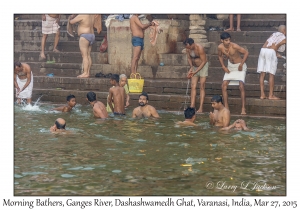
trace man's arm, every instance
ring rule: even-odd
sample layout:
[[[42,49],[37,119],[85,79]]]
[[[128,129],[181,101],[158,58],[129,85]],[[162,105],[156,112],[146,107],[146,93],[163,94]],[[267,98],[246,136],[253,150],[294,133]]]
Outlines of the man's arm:
[[[69,20],[70,24],[74,24],[83,20],[83,16],[81,15],[77,15],[77,16],[73,18],[73,15],[70,16],[70,22]]]
[[[233,124],[228,126],[229,127],[224,127],[219,130],[229,130],[235,126],[235,121]]]
[[[136,118],[137,117],[136,113],[137,111],[136,107],[133,111],[132,116],[132,118]]]
[[[151,26],[152,26],[152,22],[151,22],[147,24],[142,24],[138,17],[135,16],[131,18],[134,18],[134,22],[141,28],[144,30]]]
[[[230,123],[230,112],[228,111],[226,111],[222,117],[222,120],[223,128],[226,127],[228,127]]]
[[[23,91],[25,88],[26,90],[26,87],[30,84],[31,80],[31,71],[29,65],[28,67],[29,69],[27,71],[27,80],[25,84],[22,89],[21,89],[19,93]]]
[[[238,70],[240,70],[241,72],[242,68],[242,67],[246,60],[249,54],[249,52],[244,48],[236,44],[233,45],[234,49],[236,49],[239,53],[243,54],[243,58],[239,66]]]
[[[112,99],[113,95],[111,87],[109,90],[109,95],[107,99],[108,105],[109,103],[110,108],[112,111],[113,113],[114,111],[114,107],[112,105]]]
[[[14,84],[17,90],[19,91],[20,89],[17,82],[17,74],[14,74]]]
[[[186,50],[187,60],[190,66],[190,69],[187,75],[188,78],[190,78],[194,75],[192,75],[193,71],[193,67],[192,60],[190,54],[190,50],[186,48]]]
[[[150,110],[151,116],[157,118],[159,118],[160,117],[158,113],[157,114],[157,110],[153,107],[151,107]]]
[[[224,64],[223,55],[222,48],[219,44],[218,49],[218,55],[219,61],[221,65],[223,70],[224,70],[225,73],[230,73],[230,72],[226,66]]]
[[[130,97],[126,90],[125,91],[125,87],[124,86],[124,90],[126,97],[126,101],[125,108],[129,106],[129,103]]]
[[[215,123],[215,114],[212,112],[211,111],[209,115],[210,121],[210,125],[214,125]]]
[[[53,108],[52,110],[60,111],[64,111],[63,110],[65,106],[61,106],[62,107]]]
[[[46,21],[46,15],[44,13],[42,16],[42,21]]]

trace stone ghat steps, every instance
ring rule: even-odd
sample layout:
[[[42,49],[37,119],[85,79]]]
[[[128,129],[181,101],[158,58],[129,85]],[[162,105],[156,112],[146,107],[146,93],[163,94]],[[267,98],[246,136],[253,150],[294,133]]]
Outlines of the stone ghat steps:
[[[275,19],[268,17],[264,17],[257,19],[249,18],[248,16],[248,19],[244,18],[242,14],[241,23],[241,29],[244,27],[249,27],[253,28],[258,27],[272,27],[282,25],[286,25],[286,18],[282,17],[282,19],[278,19],[278,17],[275,17]],[[229,27],[230,23],[229,18],[224,20],[223,19],[223,24],[225,27]],[[236,29],[236,18],[234,18],[234,25]]]
[[[38,88],[34,88],[32,97],[33,101],[37,100],[42,94],[41,102],[61,103],[64,104],[66,103],[66,96],[70,94],[75,94],[77,103],[83,105],[89,105],[86,99],[86,95],[88,91],[92,91],[96,93],[97,99],[106,105],[108,92],[93,90],[79,91],[81,90],[65,90]],[[284,116],[286,113],[286,100],[263,100],[255,98],[246,98],[246,111],[248,115],[257,115],[257,114],[269,116],[269,115]],[[149,97],[149,104],[153,106],[158,110],[183,111],[185,106],[189,106],[190,102],[190,98],[184,95],[160,94],[156,94],[148,93]],[[231,114],[240,114],[241,110],[241,102],[240,98],[229,97],[228,101]],[[132,109],[138,106],[138,98],[140,93],[130,93],[130,104],[129,108]],[[206,96],[204,102],[204,112],[207,113],[213,110],[211,106],[211,96]],[[196,98],[196,108],[199,108],[199,95]],[[208,121],[209,119],[208,115],[207,117]]]
[[[181,65],[186,66],[190,65],[188,63],[186,54],[169,54],[161,53],[163,54],[159,54],[159,63],[163,63],[166,66],[172,66]],[[258,57],[259,55],[260,54],[254,55],[249,54],[247,59],[246,62],[248,68],[257,68]],[[211,55],[209,54],[207,55],[210,67],[220,67],[221,65],[219,61],[218,55]],[[286,61],[285,59],[278,59],[278,68],[283,68],[283,64],[287,62]],[[224,59],[224,62],[227,62],[227,59]]]
[[[34,89],[55,88],[70,90],[76,90],[87,91],[91,90],[96,91],[108,91],[111,86],[109,78],[88,78],[66,77],[60,77],[34,76]],[[144,91],[149,93],[160,94],[186,94],[187,89],[190,90],[190,84],[188,85],[188,79],[145,79],[144,86]],[[260,98],[260,88],[258,84],[245,84],[246,96],[248,98]],[[206,82],[206,95],[209,96],[209,95],[222,94],[221,86],[221,82]],[[282,99],[286,99],[286,85],[281,85],[275,84],[274,90],[274,94]],[[228,86],[228,97],[240,97],[240,92],[238,86]],[[269,86],[265,84],[265,90],[268,95]],[[197,94],[199,94],[199,87],[197,87]]]
[[[43,35],[41,31],[42,30],[22,30],[20,31],[14,31],[14,40],[21,41],[19,40],[26,41],[32,41],[41,42]],[[70,34],[69,36],[65,30],[61,30],[60,33],[60,41],[78,41],[80,37],[76,35],[75,37],[71,37]],[[95,34],[95,40],[98,41],[102,41],[104,37],[107,33],[106,31],[101,31],[101,33],[99,35],[96,31]],[[49,34],[47,38],[47,42],[53,42],[55,37],[55,34]]]
[[[42,29],[42,19],[41,18],[39,19],[18,20],[15,20],[14,23],[14,29],[15,31],[22,30],[37,30],[41,31]],[[67,18],[65,18],[60,20],[60,30],[66,30],[67,28]],[[104,19],[103,21],[102,19],[102,31],[107,31],[107,30]]]
[[[236,31],[232,32],[228,32],[231,36],[231,41],[240,45],[243,43],[261,43],[263,44],[270,36],[275,31],[243,31],[239,32]],[[207,37],[209,42],[216,42],[220,43],[220,35],[225,31],[208,31],[207,33]]]
[[[14,43],[14,50],[15,52],[28,51],[40,51],[41,49],[41,42],[39,41],[23,41],[15,40]],[[63,41],[59,40],[57,48],[62,52],[79,52],[79,45],[78,41]],[[47,39],[46,42],[45,47],[45,51],[52,51],[53,49],[54,42]],[[100,48],[101,42],[97,41],[99,42],[95,42],[92,46],[92,52],[99,52]]]
[[[14,52],[14,60],[18,60],[22,62],[39,62],[54,61],[57,63],[77,63],[81,64],[82,62],[82,57],[80,51],[81,50],[76,50],[76,52],[61,52],[57,53],[52,51],[45,52],[46,60],[41,60],[40,55],[40,51],[24,51]],[[99,64],[108,63],[108,55],[107,53],[91,52],[91,57],[93,65],[94,64]]]

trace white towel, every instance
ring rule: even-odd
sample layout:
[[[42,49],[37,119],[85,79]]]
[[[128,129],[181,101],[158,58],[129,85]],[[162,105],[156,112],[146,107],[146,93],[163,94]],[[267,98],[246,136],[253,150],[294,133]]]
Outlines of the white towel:
[[[229,86],[230,85],[239,85],[239,81],[243,81],[241,82],[245,83],[245,79],[247,68],[247,66],[245,62],[243,65],[242,71],[239,71],[238,68],[240,64],[241,63],[233,64],[228,60],[228,65],[227,67],[230,72],[231,73],[225,73],[223,80],[230,80]]]
[[[29,85],[18,95],[15,97],[23,99],[28,99],[32,97],[33,81],[33,75],[31,71],[31,81]],[[26,79],[22,79],[21,81],[17,75],[17,83],[21,91],[22,87],[23,88],[27,81],[27,77]],[[17,94],[17,89],[16,92]]]

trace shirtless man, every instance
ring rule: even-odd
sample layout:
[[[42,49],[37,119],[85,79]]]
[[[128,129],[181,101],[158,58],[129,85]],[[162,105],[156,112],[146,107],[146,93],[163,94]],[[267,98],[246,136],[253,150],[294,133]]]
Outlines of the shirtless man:
[[[142,24],[138,17],[139,16],[138,14],[134,14],[130,19],[130,27],[132,34],[132,35],[133,55],[131,65],[131,73],[137,73],[138,63],[142,51],[144,47],[144,30],[153,25],[155,24],[152,22],[151,22],[147,24]]]
[[[76,104],[76,100],[74,95],[71,95],[67,96],[67,106],[63,106],[52,109],[55,110],[65,112],[70,112]]]
[[[282,58],[284,58],[277,52],[282,52],[285,50],[286,38],[286,26],[284,25],[280,25],[278,29],[278,32],[273,33],[264,44],[262,48],[261,49],[260,54],[258,59],[258,63],[257,72],[260,73],[260,86],[261,94],[260,99],[266,99],[266,96],[264,90],[264,80],[266,73],[269,73],[269,95],[268,99],[272,100],[276,100],[281,99],[275,96],[274,95],[274,77],[277,69],[277,65],[278,61],[277,57]]]
[[[148,94],[144,92],[139,96],[139,107],[138,107],[133,110],[132,117],[135,118],[139,118],[144,117],[148,118],[150,117],[159,118],[159,116],[156,110],[153,106],[149,105],[148,104]]]
[[[79,23],[78,28],[78,32],[77,32],[80,37],[79,42],[79,47],[82,55],[83,61],[83,73],[76,77],[85,78],[86,78],[90,76],[90,69],[92,64],[92,60],[90,55],[92,47],[93,42],[94,44],[95,38],[94,29],[94,25],[95,17],[97,16],[90,14],[92,15],[73,15],[69,16],[69,23],[72,24]]]
[[[214,112],[210,112],[209,119],[210,117],[210,124],[215,126],[222,127],[224,128],[229,126],[230,120],[230,111],[225,107],[224,106],[222,102],[222,97],[218,95],[216,95],[212,97],[211,102],[213,109],[214,107]]]
[[[188,107],[188,108],[184,110],[185,120],[186,121],[180,121],[176,123],[177,125],[184,126],[197,126],[194,122],[196,118],[195,112],[195,108],[191,107]]]
[[[96,118],[101,118],[103,119],[108,118],[108,113],[107,113],[105,105],[101,102],[96,100],[96,94],[93,92],[88,92],[87,95],[87,99],[90,104],[93,108],[93,113]]]
[[[57,48],[60,36],[60,32],[59,27],[60,29],[59,23],[60,25],[60,19],[61,15],[57,14],[43,14],[42,17],[42,33],[43,35],[41,45],[41,50],[40,57],[43,59],[47,58],[46,57],[44,52],[45,48],[45,46],[48,34],[52,34],[55,33],[55,37],[54,41],[53,50],[55,52],[60,52]]]
[[[198,113],[202,113],[203,111],[203,104],[205,96],[205,86],[206,78],[208,75],[208,64],[206,54],[204,48],[200,44],[196,44],[192,38],[187,38],[184,42],[186,49],[187,59],[190,66],[190,69],[187,75],[187,76],[190,80],[191,77],[191,107],[195,107],[196,89],[197,84],[200,77],[200,106],[197,112]]]
[[[115,74],[113,74],[110,79],[111,86],[112,85],[114,86],[109,89],[109,95],[107,100],[110,108],[114,114],[115,115],[125,115],[125,91],[124,87],[119,86],[119,75]],[[113,99],[114,106],[112,105],[112,101]]]
[[[119,85],[122,87],[124,87],[126,95],[126,101],[125,108],[129,106],[129,102],[130,98],[129,93],[129,89],[127,83],[127,76],[125,74],[121,74],[119,77]]]
[[[56,120],[53,126],[50,127],[50,131],[53,132],[58,132],[65,131],[65,129],[66,123],[64,119],[60,118],[56,119]]]
[[[27,104],[30,104],[31,102],[32,93],[33,85],[33,77],[31,69],[29,65],[25,63],[22,63],[18,61],[17,61],[15,62],[14,63],[14,85],[16,89],[16,91],[17,103],[20,104],[21,103],[21,99],[27,99]]]
[[[239,85],[239,87],[241,94],[242,107],[241,114],[244,115],[246,114],[245,103],[246,103],[245,90],[244,86],[247,67],[245,62],[249,54],[247,50],[239,46],[238,44],[231,42],[231,36],[227,32],[223,32],[220,37],[222,43],[218,47],[218,57],[222,67],[225,73],[223,80],[222,87],[222,93],[224,100],[224,104],[227,109],[229,109],[228,102],[227,85]],[[223,56],[228,59],[228,65],[226,68],[223,60]],[[241,54],[244,54],[242,59]]]
[[[247,131],[250,130],[247,126],[244,120],[240,119],[237,120],[231,125],[227,127],[220,129],[223,130],[228,130],[232,129],[237,130],[243,130]]]

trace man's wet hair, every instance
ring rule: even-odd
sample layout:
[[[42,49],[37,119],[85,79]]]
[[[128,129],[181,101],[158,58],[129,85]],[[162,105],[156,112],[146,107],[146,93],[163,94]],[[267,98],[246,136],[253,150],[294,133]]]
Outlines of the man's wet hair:
[[[56,124],[57,129],[65,129],[66,123],[65,124],[61,124],[57,121],[55,121],[55,126]]]
[[[223,39],[231,38],[231,35],[229,33],[225,32],[224,32],[220,35],[220,39],[225,40]]]
[[[186,45],[188,44],[191,45],[195,42],[194,41],[192,38],[186,38],[188,39],[184,40],[183,44]]]
[[[110,78],[111,80],[115,80],[118,84],[119,82],[119,75],[117,74],[112,74]]]
[[[68,100],[66,101],[69,101],[73,98],[75,98],[75,96],[70,94],[71,95],[68,95],[66,99]]]
[[[87,98],[89,102],[97,101],[96,100],[96,94],[95,93],[91,91],[92,92],[88,92],[87,94]]]
[[[19,61],[15,61],[14,64],[14,69],[17,67],[21,67],[21,62]]]
[[[211,99],[211,102],[217,102],[217,103],[221,102],[223,104],[222,96],[218,95],[214,95]]]
[[[139,96],[140,99],[140,96],[145,96],[147,100],[149,100],[148,95],[146,92],[142,92]]]
[[[188,108],[184,110],[185,119],[192,119],[192,118],[195,114],[196,110],[195,112],[195,108],[189,107]]]

